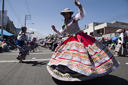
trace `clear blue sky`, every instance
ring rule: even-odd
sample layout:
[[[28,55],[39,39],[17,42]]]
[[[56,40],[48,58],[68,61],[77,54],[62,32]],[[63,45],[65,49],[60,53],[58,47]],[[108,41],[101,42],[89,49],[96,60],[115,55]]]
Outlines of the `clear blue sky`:
[[[5,10],[8,10],[8,15],[9,17],[14,23],[17,28],[24,24],[25,19],[25,15],[27,15],[31,14],[31,20],[27,20],[27,26],[28,28],[32,28],[37,30],[44,35],[47,35],[54,32],[51,27],[51,25],[55,25],[57,29],[61,29],[61,27],[63,24],[63,16],[59,13],[66,8],[69,8],[74,11],[74,17],[78,12],[78,8],[75,6],[74,1],[75,0],[5,0]],[[86,24],[86,27],[89,23],[96,22],[106,22],[119,21],[128,23],[128,0],[80,0],[80,2],[85,10],[86,11],[86,15],[83,20],[79,21],[79,25],[82,30]],[[2,8],[2,0],[0,0],[0,11]],[[30,24],[33,23],[35,24]]]

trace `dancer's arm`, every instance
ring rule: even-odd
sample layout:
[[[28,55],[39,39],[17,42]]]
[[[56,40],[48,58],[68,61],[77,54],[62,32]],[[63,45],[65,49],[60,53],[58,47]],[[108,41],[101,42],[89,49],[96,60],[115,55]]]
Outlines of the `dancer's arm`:
[[[63,31],[64,32],[62,29],[59,31],[56,29],[54,25],[51,26],[52,28],[57,34],[62,35],[63,35]]]
[[[34,32],[27,32],[24,34],[34,34]]]
[[[85,11],[82,7],[81,2],[80,4],[79,0],[78,1],[74,0],[75,5],[79,8],[79,13],[73,18],[77,21],[83,19],[85,15]]]

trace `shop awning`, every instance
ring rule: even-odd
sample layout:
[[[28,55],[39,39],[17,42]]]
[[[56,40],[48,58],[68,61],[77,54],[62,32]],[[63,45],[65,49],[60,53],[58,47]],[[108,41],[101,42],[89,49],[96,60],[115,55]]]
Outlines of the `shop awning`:
[[[3,30],[3,35],[6,36],[13,36],[13,34],[8,32],[5,30]],[[1,34],[1,28],[0,30],[0,36]]]

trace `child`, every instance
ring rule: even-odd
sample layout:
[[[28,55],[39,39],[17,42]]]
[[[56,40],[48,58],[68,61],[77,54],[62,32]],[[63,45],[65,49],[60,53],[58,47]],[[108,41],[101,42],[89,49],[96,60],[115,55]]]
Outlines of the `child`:
[[[34,32],[28,33],[30,32],[26,32],[27,30],[27,28],[25,27],[21,27],[21,30],[18,35],[17,39],[17,43],[16,44],[19,49],[19,54],[17,58],[19,60],[19,64],[20,63],[24,62],[22,60],[26,58],[26,56],[28,53],[30,48],[29,47],[27,44],[26,42],[25,44],[25,40],[27,40],[26,35],[27,34],[34,34]]]
[[[115,58],[113,55],[104,44],[100,43],[96,40],[90,36],[89,36],[81,31],[78,25],[78,21],[82,19],[84,17],[85,13],[83,8],[79,1],[74,0],[75,4],[79,9],[79,13],[74,17],[72,17],[73,11],[67,8],[63,11],[62,10],[61,15],[63,15],[65,19],[64,21],[65,27],[60,31],[56,30],[55,26],[53,24],[52,26],[53,30],[59,34],[61,35],[65,33],[66,31],[69,35],[69,38],[68,38],[54,50],[56,51],[54,52],[52,57],[47,66],[47,69],[51,75],[52,76],[57,79],[59,80],[66,81],[82,81],[92,79],[101,76],[103,76],[111,72],[116,69],[119,65],[119,63]]]

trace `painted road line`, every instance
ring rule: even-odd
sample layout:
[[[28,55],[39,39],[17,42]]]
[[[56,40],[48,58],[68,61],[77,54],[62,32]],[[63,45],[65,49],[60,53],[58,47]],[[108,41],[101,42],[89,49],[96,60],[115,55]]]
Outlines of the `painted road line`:
[[[22,60],[25,61],[49,61],[51,59],[49,58],[47,59],[35,59],[31,60],[33,59],[29,60]],[[2,61],[1,59],[0,63],[4,63],[13,62],[11,63],[16,62],[20,62],[17,60],[4,60]]]
[[[128,64],[127,61],[126,64]]]
[[[0,61],[0,63],[4,63],[13,62],[20,62],[17,60],[2,60],[4,61]]]
[[[33,58],[31,59],[35,59],[37,58]]]
[[[35,51],[38,52],[49,52],[49,50],[37,50],[39,51]],[[20,52],[18,51],[10,51],[13,53]],[[33,53],[32,51],[31,53]]]
[[[43,53],[44,52],[40,53],[29,53],[32,54],[45,54],[54,53],[52,52],[47,52]]]
[[[35,54],[52,54],[54,52],[47,52],[43,53],[30,53],[30,55]],[[9,53],[5,53],[7,54],[0,54],[1,55],[18,55],[18,53],[11,53],[13,54]]]

